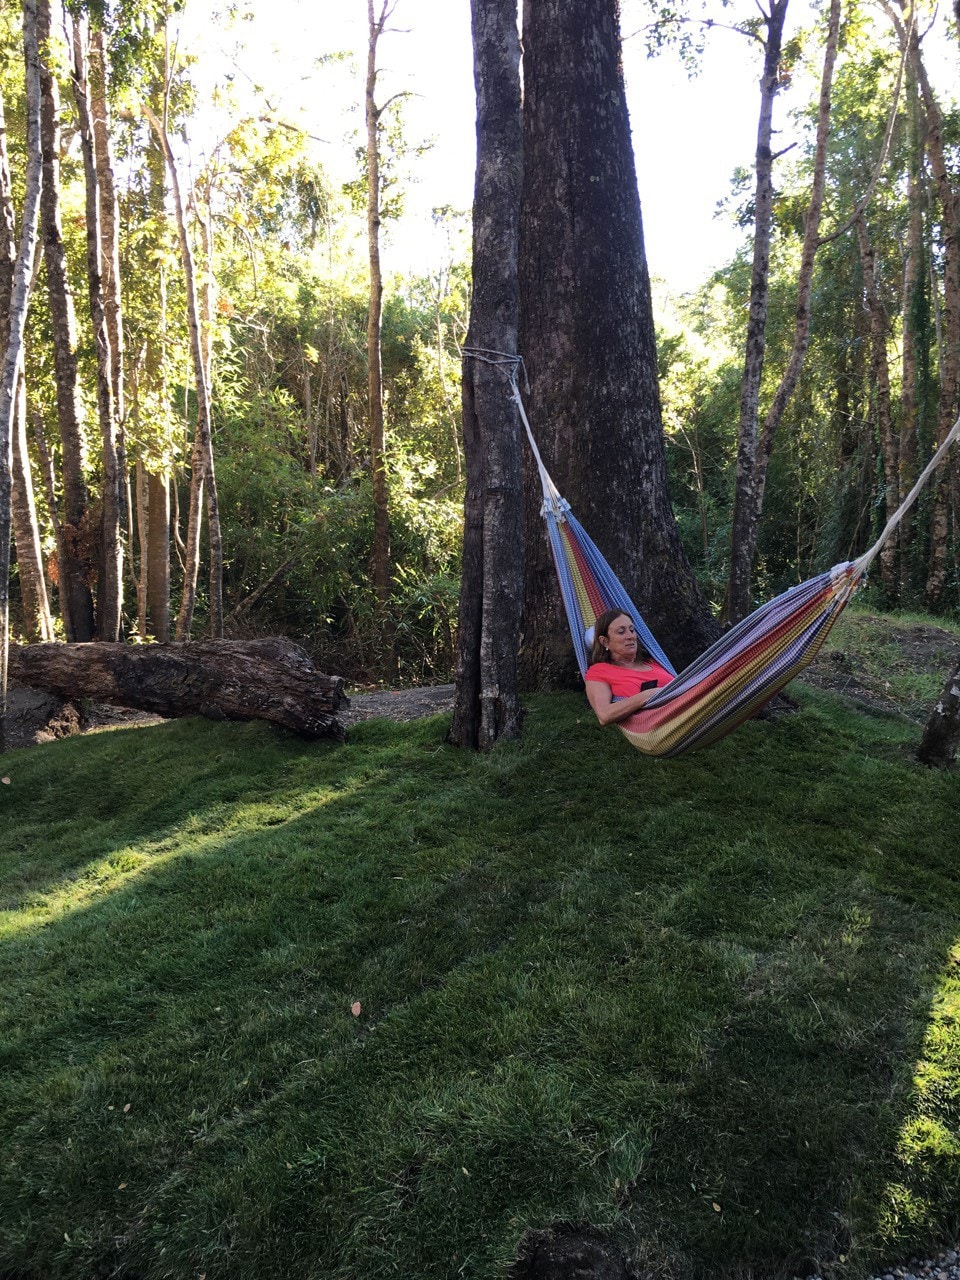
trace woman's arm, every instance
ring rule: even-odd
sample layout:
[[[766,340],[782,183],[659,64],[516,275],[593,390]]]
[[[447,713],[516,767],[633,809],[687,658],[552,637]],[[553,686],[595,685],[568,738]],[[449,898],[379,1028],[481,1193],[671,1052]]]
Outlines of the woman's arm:
[[[588,679],[585,684],[587,698],[601,726],[619,722],[630,717],[642,708],[658,692],[656,688],[648,689],[618,701],[614,701],[611,687],[603,682]]]

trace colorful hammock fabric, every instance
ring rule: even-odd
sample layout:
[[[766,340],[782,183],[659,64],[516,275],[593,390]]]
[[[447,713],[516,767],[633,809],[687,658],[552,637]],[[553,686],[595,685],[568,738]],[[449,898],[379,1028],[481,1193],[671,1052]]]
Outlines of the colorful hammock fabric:
[[[511,377],[512,392],[538,467],[543,493],[542,510],[581,675],[587,670],[595,620],[609,608],[620,608],[632,619],[639,638],[652,656],[675,676],[649,700],[641,711],[618,725],[631,743],[646,754],[668,757],[715,742],[754,714],[813,660],[831,629],[882,547],[960,432],[958,419],[875,544],[857,560],[838,564],[825,573],[796,586],[765,605],[725,633],[685,670],[677,674],[620,582],[555,487],[541,460],[519,392],[514,371]]]

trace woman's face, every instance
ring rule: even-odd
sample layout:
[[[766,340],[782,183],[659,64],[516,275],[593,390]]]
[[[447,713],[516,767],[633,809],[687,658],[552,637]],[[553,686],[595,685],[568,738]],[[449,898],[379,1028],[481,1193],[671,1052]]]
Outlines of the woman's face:
[[[631,619],[625,614],[620,614],[609,625],[606,637],[609,656],[612,661],[619,663],[629,663],[635,661],[638,646],[635,628]]]

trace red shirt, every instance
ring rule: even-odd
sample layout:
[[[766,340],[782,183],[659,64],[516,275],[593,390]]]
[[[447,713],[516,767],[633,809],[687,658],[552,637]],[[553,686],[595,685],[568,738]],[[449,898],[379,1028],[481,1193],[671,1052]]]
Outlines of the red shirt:
[[[658,688],[668,684],[674,677],[661,665],[650,658],[644,667],[639,669],[631,669],[605,662],[594,663],[585,671],[584,680],[608,684],[614,697],[629,697],[641,691],[641,686],[653,680]]]

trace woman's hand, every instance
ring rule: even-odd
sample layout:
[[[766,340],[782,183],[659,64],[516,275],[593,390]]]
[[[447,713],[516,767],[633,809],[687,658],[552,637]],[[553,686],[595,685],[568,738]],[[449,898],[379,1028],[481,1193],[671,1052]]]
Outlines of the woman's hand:
[[[591,680],[585,682],[587,698],[601,726],[619,722],[628,718],[643,708],[650,699],[659,691],[655,688],[644,690],[619,701],[614,701],[611,687],[603,682]]]

